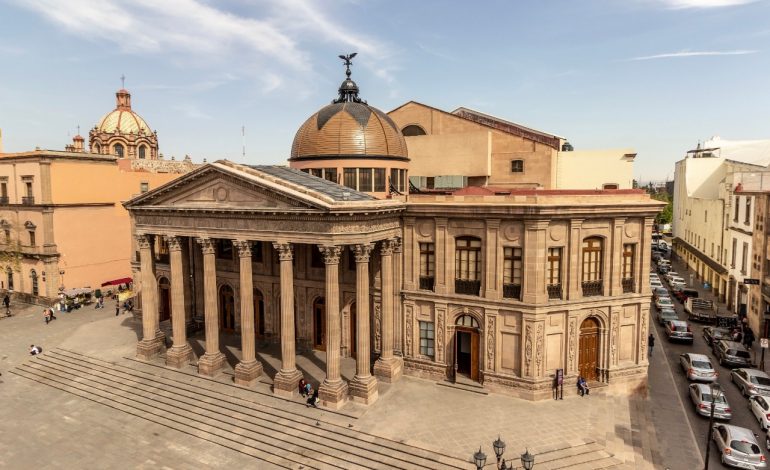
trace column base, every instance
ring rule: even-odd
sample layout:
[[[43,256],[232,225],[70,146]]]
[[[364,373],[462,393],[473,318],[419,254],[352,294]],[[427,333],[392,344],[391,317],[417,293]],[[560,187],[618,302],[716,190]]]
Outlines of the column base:
[[[239,385],[250,387],[256,384],[258,377],[263,373],[263,367],[261,363],[255,360],[248,362],[240,362],[236,365],[234,373],[234,382]]]
[[[287,371],[281,370],[275,375],[273,382],[273,393],[276,395],[288,398],[292,398],[298,395],[298,386],[299,380],[303,377],[302,373],[295,369]]]
[[[218,351],[214,353],[206,353],[202,356],[201,356],[198,362],[198,373],[201,375],[212,377],[216,375],[223,367],[226,362],[226,358],[223,353]]]
[[[380,380],[386,383],[392,383],[398,381],[402,375],[403,371],[403,359],[399,357],[392,357],[384,360],[381,356],[375,363],[374,368],[374,375]]]
[[[354,402],[369,405],[378,400],[378,382],[376,377],[369,375],[365,377],[360,377],[356,375],[349,384],[349,390],[350,396]]]
[[[185,344],[181,346],[174,346],[167,351],[166,360],[166,365],[172,367],[181,368],[189,364],[191,359],[193,356],[193,351],[189,344]]]
[[[348,385],[346,381],[340,380],[330,383],[325,380],[319,387],[319,396],[320,404],[325,407],[336,410],[340,409],[347,402],[348,396]]]
[[[137,345],[137,358],[143,360],[148,361],[158,357],[163,346],[163,340],[157,337],[152,339],[141,339]]]

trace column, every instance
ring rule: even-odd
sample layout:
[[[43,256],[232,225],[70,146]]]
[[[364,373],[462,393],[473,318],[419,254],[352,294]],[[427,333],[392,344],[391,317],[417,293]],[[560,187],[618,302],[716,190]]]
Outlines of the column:
[[[219,349],[219,320],[216,278],[215,249],[215,241],[209,238],[198,238],[197,241],[201,246],[203,257],[204,285],[204,308],[205,342],[206,350],[203,356],[199,359],[198,366],[199,375],[215,376],[223,367],[226,361],[224,354]]]
[[[642,254],[641,258],[639,279],[641,280],[641,294],[647,295],[651,294],[650,285],[647,281],[649,275],[651,258],[650,256],[652,243],[652,227],[654,223],[654,217],[644,217],[644,223],[640,231],[641,242],[640,245],[640,250]]]
[[[341,250],[341,246],[318,246],[324,257],[325,268],[326,336],[326,377],[319,389],[319,397],[323,405],[335,409],[341,408],[347,400],[348,392],[347,382],[341,379],[340,370],[340,355],[341,333],[339,302],[339,262]]]
[[[296,368],[295,357],[294,295],[293,282],[293,248],[291,243],[273,243],[274,249],[278,252],[280,265],[280,300],[281,330],[281,370],[275,375],[273,391],[277,395],[291,397],[298,393],[298,383],[302,375]]]
[[[581,269],[582,230],[583,219],[571,219],[570,224],[569,247],[567,256],[568,262],[568,271],[566,291],[568,301],[582,298]]]
[[[403,357],[403,311],[401,299],[401,294],[403,282],[403,249],[402,240],[399,238],[394,246],[393,263],[393,280],[394,284],[393,295],[394,314],[393,317],[394,339],[394,352],[396,356]]]
[[[370,319],[369,308],[370,304],[369,291],[369,268],[370,254],[373,247],[370,243],[354,246],[354,252],[356,263],[356,338],[357,342],[356,349],[357,353],[356,360],[356,374],[349,385],[350,393],[353,401],[365,404],[374,403],[378,397],[377,379],[370,373]]]
[[[407,248],[404,252],[403,259],[404,267],[403,272],[404,282],[403,282],[405,290],[417,290],[418,282],[415,278],[416,273],[414,268],[416,263],[415,262],[414,250],[416,245],[415,240],[415,217],[404,217],[404,238],[403,245]],[[416,260],[419,261],[419,253]]]
[[[234,380],[237,385],[251,386],[255,384],[263,369],[262,365],[256,360],[255,345],[255,331],[252,267],[252,254],[250,241],[235,240],[233,246],[237,248],[240,262],[240,302],[241,324],[241,340],[242,358],[235,368]]]
[[[162,337],[157,336],[158,324],[158,313],[157,290],[152,253],[152,236],[143,234],[136,237],[140,253],[141,284],[142,288],[141,294],[142,306],[142,323],[143,337],[137,346],[137,358],[145,360],[149,360],[158,356],[162,347]]]
[[[186,334],[185,280],[183,266],[183,238],[175,236],[167,236],[166,241],[170,255],[171,281],[171,302],[173,337],[173,347],[167,351],[166,365],[179,368],[188,364],[193,355],[193,351],[187,341]]]
[[[547,253],[546,236],[547,229],[549,224],[549,220],[525,220],[524,253],[524,265],[523,294],[522,298],[523,302],[531,304],[539,304],[546,303],[548,299],[547,292],[545,275],[546,257]]]
[[[485,260],[484,270],[485,272],[484,281],[485,287],[484,298],[492,300],[498,300],[502,299],[502,294],[501,290],[502,282],[500,278],[502,270],[498,263],[499,253],[502,251],[499,246],[499,237],[500,219],[486,219],[485,242],[486,251],[484,256]]]
[[[605,254],[610,250],[609,255],[610,261],[609,290],[605,287],[605,293],[609,292],[609,296],[613,296],[622,294],[622,268],[623,246],[623,237],[625,218],[618,217],[613,220],[612,227],[613,227],[610,246],[605,247]],[[605,255],[605,259],[609,256]]]
[[[446,276],[446,267],[448,260],[447,233],[448,218],[435,218],[435,279],[434,292],[438,294],[445,294],[451,289],[448,289],[448,283],[453,281],[451,276]],[[454,286],[450,291],[454,292]]]
[[[403,367],[403,360],[393,355],[393,317],[394,313],[393,300],[394,281],[393,276],[393,249],[398,242],[394,239],[383,240],[381,247],[381,271],[382,289],[381,336],[382,340],[381,354],[374,367],[374,374],[381,380],[388,383],[396,381],[401,376]]]

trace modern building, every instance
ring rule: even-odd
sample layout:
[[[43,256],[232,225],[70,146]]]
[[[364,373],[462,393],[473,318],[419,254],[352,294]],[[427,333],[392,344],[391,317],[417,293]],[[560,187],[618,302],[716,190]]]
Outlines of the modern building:
[[[196,167],[191,161],[167,161],[159,157],[156,132],[150,133],[144,120],[130,108],[130,94],[125,90],[119,90],[117,109],[106,115],[90,134],[91,150],[84,149],[84,138],[77,134],[65,151],[37,150],[26,152],[0,154],[0,223],[3,233],[0,237],[0,288],[33,301],[55,298],[63,288],[100,287],[102,283],[129,277],[131,273],[131,230],[128,214],[120,203],[163,184]]]
[[[255,352],[256,337],[280,344],[282,365],[273,379],[275,394],[293,394],[301,374],[295,363],[296,354],[308,349],[326,351],[326,377],[319,389],[323,405],[337,409],[350,398],[368,404],[378,398],[378,382],[394,382],[404,373],[439,380],[468,381],[529,399],[549,398],[556,371],[562,369],[567,383],[574,383],[578,374],[618,389],[636,388],[646,382],[650,295],[648,277],[653,219],[664,204],[651,200],[643,190],[552,189],[557,176],[548,162],[542,171],[526,173],[534,185],[521,178],[493,180],[495,187],[468,186],[458,190],[410,192],[408,186],[393,187],[418,159],[431,159],[437,168],[449,164],[447,152],[411,154],[410,144],[402,137],[399,116],[392,119],[358,98],[358,88],[347,75],[337,102],[313,114],[300,128],[292,148],[290,166],[247,166],[224,160],[208,164],[126,203],[136,241],[135,278],[140,282],[143,335],[137,347],[138,358],[153,359],[165,348],[160,324],[169,317],[174,344],[166,353],[167,364],[180,367],[192,358],[186,327],[191,321],[204,323],[205,353],[197,359],[199,373],[213,376],[228,365],[219,343],[221,334],[235,335],[241,342],[241,356],[233,368],[237,384],[252,385],[263,369]],[[356,358],[356,374],[349,382],[340,376],[341,357]],[[330,181],[326,167],[344,175],[352,167],[347,185]],[[522,135],[532,149],[542,146],[539,135]],[[383,192],[375,182],[393,176]],[[545,145],[542,150],[556,159],[556,149]],[[435,144],[452,152],[453,144]]]

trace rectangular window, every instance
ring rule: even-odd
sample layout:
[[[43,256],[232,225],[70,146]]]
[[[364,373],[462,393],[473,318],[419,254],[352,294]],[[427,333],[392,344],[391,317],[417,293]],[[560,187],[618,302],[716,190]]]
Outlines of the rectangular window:
[[[149,183],[147,182],[140,182],[140,193],[145,193],[149,191]]]
[[[324,179],[336,183],[338,183],[337,170],[336,168],[325,168],[324,171]]]
[[[310,170],[310,174],[316,177],[321,178],[322,178],[323,174],[323,170],[320,168],[311,168]]]
[[[739,218],[740,198],[740,196],[735,196],[735,202],[733,210],[734,214],[734,216],[733,221],[737,223]]]
[[[390,180],[389,184],[398,191],[399,183],[399,174],[398,169],[391,169],[390,174]]]
[[[407,171],[405,170],[399,170],[399,183],[398,188],[399,192],[406,192],[407,190]]]
[[[26,196],[29,197],[34,197],[32,181],[26,181],[25,184],[26,192]]]
[[[732,242],[732,250],[731,263],[731,267],[734,268],[736,267],[737,247],[737,239],[733,237]]]
[[[714,258],[715,252],[715,245],[712,241],[711,246],[711,258]]]
[[[461,237],[456,239],[455,266],[456,272],[455,289],[458,294],[479,295],[480,290],[481,264],[481,243],[480,239],[471,237]]]
[[[561,264],[562,248],[560,247],[548,249],[547,268],[547,289],[550,299],[561,299]]]
[[[9,229],[5,229],[4,232],[5,238],[5,242],[6,244],[10,244],[11,242],[11,232]]]
[[[622,288],[624,293],[630,293],[634,291],[634,272],[635,248],[636,248],[635,244],[624,244],[623,247],[622,270],[622,280],[621,278]]]
[[[6,181],[2,181],[1,183],[0,181],[0,197],[6,198],[7,200],[8,196],[8,188],[7,183]]]
[[[433,291],[434,287],[435,265],[435,247],[434,243],[419,243],[420,255],[420,289]]]
[[[746,196],[746,200],[745,211],[745,217],[744,222],[745,226],[750,224],[751,210],[751,197]]]
[[[385,168],[375,168],[374,171],[374,192],[386,192],[385,183]]]
[[[251,246],[252,258],[252,262],[263,263],[263,241],[254,241]]]
[[[582,247],[582,287],[584,296],[603,295],[602,262],[602,255],[603,247],[602,239],[597,237],[584,239]]]
[[[357,190],[357,181],[356,168],[344,168],[343,173],[343,182],[344,186],[352,189]]]
[[[522,160],[512,160],[511,163],[511,171],[514,172],[523,172],[524,170],[524,161]]]
[[[434,189],[435,187],[435,177],[426,177],[426,188],[429,189]]]
[[[30,230],[29,232],[28,230],[29,236],[29,240],[30,246],[36,246],[36,244],[35,231]]]
[[[359,168],[359,191],[366,192],[373,192],[372,168]]]
[[[742,252],[741,273],[745,275],[747,273],[746,269],[748,257],[748,243],[743,241]]]
[[[519,247],[504,247],[503,282],[503,297],[510,298],[519,299],[521,294],[522,276],[522,249]]]
[[[216,258],[227,260],[234,260],[234,252],[233,245],[231,240],[221,239],[216,239]]]
[[[419,321],[420,335],[420,354],[428,357],[433,358],[434,354],[434,345],[435,337],[434,324],[430,322]]]
[[[704,222],[707,222],[708,220],[708,211],[706,211],[708,210],[704,211]]]

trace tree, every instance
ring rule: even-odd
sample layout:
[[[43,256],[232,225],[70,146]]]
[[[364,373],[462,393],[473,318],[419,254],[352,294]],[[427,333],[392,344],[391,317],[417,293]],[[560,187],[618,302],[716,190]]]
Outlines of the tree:
[[[672,199],[668,193],[659,193],[650,195],[653,199],[668,203],[661,212],[656,215],[655,222],[657,224],[670,224],[673,218],[673,208]]]

